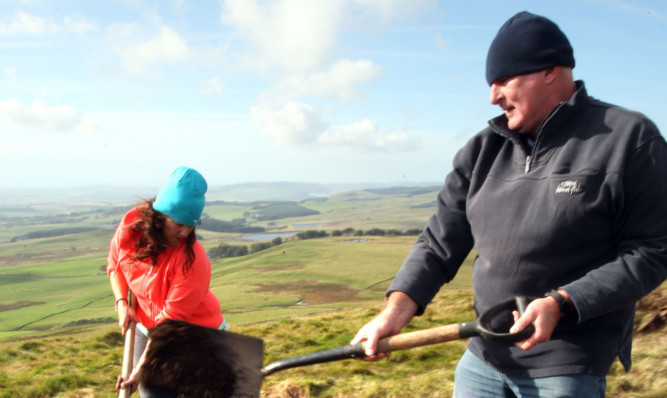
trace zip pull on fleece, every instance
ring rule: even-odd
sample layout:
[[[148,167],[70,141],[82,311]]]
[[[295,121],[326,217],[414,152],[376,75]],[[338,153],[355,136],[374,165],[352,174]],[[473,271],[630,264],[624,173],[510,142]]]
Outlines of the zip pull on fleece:
[[[532,153],[535,153],[537,147],[544,128],[555,116],[559,111],[564,106],[565,102],[560,102],[550,113],[540,126],[536,135],[535,140],[530,150],[531,155],[526,156],[526,161],[524,174],[527,174],[530,170],[532,159]]]

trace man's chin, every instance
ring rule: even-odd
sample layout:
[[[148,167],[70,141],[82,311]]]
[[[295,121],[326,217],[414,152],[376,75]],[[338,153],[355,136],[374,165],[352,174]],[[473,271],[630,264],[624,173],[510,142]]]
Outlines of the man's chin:
[[[507,124],[508,128],[514,131],[521,132],[522,128],[520,127],[522,127],[520,123],[510,120],[509,119]]]

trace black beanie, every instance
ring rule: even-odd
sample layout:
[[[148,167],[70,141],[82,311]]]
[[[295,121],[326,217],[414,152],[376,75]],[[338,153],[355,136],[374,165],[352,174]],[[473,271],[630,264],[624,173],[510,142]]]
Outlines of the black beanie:
[[[572,48],[566,36],[555,23],[544,17],[532,14],[524,11],[517,14],[508,20],[499,30],[491,44],[488,52],[486,64],[486,78],[489,85],[500,78],[520,75],[534,72],[554,66],[562,66],[575,67],[575,62]]]

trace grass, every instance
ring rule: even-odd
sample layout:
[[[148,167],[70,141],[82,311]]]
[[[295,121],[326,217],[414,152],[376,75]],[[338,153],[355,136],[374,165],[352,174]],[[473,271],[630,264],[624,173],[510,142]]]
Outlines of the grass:
[[[113,386],[116,375],[120,373],[123,340],[115,325],[107,324],[94,329],[69,328],[66,333],[37,338],[5,342],[0,355],[0,397],[116,397]],[[465,347],[465,341],[454,341],[435,345],[396,352],[388,359],[374,363],[346,360],[285,370],[267,376],[262,383],[261,397],[450,397],[453,384],[453,373],[457,362]],[[262,338],[265,343],[264,363],[347,344],[361,326],[375,315],[380,307],[380,303],[320,313],[233,327],[235,332]],[[655,398],[664,396],[667,385],[666,373],[667,355],[664,348],[667,343],[667,331],[663,328],[656,331],[638,333],[635,338],[633,371],[626,374],[616,362],[608,379],[607,397],[622,397]],[[441,291],[423,316],[414,319],[403,331],[408,331],[467,321],[474,318],[470,289]],[[667,291],[663,285],[653,296],[664,302]]]
[[[454,369],[457,362],[464,349],[465,342],[457,341],[437,345],[396,352],[387,360],[374,363],[350,360],[285,370],[267,377],[263,384],[263,396],[270,397],[276,396],[323,397],[355,396],[364,397],[450,396]],[[304,354],[313,351],[347,344],[361,326],[376,314],[379,307],[370,306],[362,309],[348,310],[315,317],[283,321],[281,326],[296,332],[280,336],[277,343],[272,344],[273,339],[266,339],[266,363],[283,358],[288,351],[289,356]],[[434,302],[425,316],[415,319],[404,331],[409,331],[474,319],[474,313],[469,293],[452,291],[440,296]],[[312,338],[304,344],[303,336],[325,336],[323,343]],[[262,324],[256,333],[266,333],[270,331]],[[308,331],[314,329],[321,332],[316,334]],[[248,334],[256,332],[249,328]]]
[[[380,297],[410,248],[414,237],[373,237],[361,242],[353,243],[334,238],[288,242],[259,253],[237,258],[226,259],[213,263],[211,289],[219,298],[230,322],[234,324],[253,322],[292,315],[324,311],[368,300],[373,301]],[[0,338],[21,335],[27,336],[57,328],[68,323],[91,319],[114,317],[111,292],[104,268],[106,261],[105,253],[100,252],[66,258],[51,263],[7,266],[0,267],[0,309]],[[296,306],[297,301],[310,304]]]
[[[119,364],[122,360],[122,335],[107,325],[104,332],[93,332],[79,333],[74,329],[65,335],[25,340],[4,344],[0,360],[1,371],[0,376],[0,397],[52,397],[61,396],[78,397],[112,396],[113,383]]]
[[[104,325],[97,330],[88,332],[73,330],[66,334],[26,340],[6,342],[0,358],[0,397],[114,397],[113,382],[120,369],[123,341],[115,326]],[[323,396],[406,396],[405,391],[412,391],[419,395],[438,396],[443,390],[443,380],[450,379],[458,356],[463,350],[464,342],[454,342],[443,345],[394,353],[389,360],[377,363],[349,360],[281,371],[266,378],[262,388],[262,396]],[[262,338],[265,343],[265,363],[318,350],[347,344],[358,328],[378,311],[376,306],[331,311],[325,314],[293,317],[275,321],[235,327],[233,331]],[[472,301],[466,292],[450,292],[435,301],[428,314],[416,320],[408,329],[418,329],[442,323],[459,322],[473,317]]]
[[[375,302],[381,298],[411,247],[415,237],[371,237],[361,242],[348,242],[349,238],[330,238],[288,242],[259,253],[243,257],[227,259],[213,265],[211,288],[220,299],[223,309],[231,324],[247,323],[266,319],[270,312],[276,313],[270,319],[280,318],[290,314],[299,315],[314,313]],[[447,288],[470,287],[472,261],[470,257],[455,280]]]
[[[53,226],[100,226],[99,231],[11,243],[11,237],[50,227],[30,221],[30,216],[49,216],[48,210],[15,212],[28,221],[10,224],[0,219],[0,368],[0,397],[115,397],[114,380],[120,372],[123,340],[119,332],[105,268],[111,220],[121,218],[100,211]],[[211,289],[217,295],[233,331],[262,338],[265,342],[265,363],[348,343],[359,328],[379,311],[384,292],[409,251],[415,237],[370,237],[354,241],[343,237],[286,242],[270,249],[243,257],[218,260],[212,263]],[[465,346],[464,340],[394,353],[389,360],[373,363],[350,360],[286,370],[266,377],[262,386],[262,397],[362,397],[451,396],[454,368]],[[274,230],[292,230],[295,224],[314,224],[320,229],[396,229],[421,228],[434,209],[414,207],[432,201],[436,194],[404,195],[381,195],[367,190],[336,195],[325,201],[307,201],[302,205],[320,211],[318,215],[255,224]],[[637,325],[653,324],[655,330],[635,334],[632,372],[626,373],[615,363],[608,380],[607,397],[662,397],[667,389],[665,307],[667,288],[661,286],[652,297],[654,305],[639,307]],[[473,319],[471,288],[472,252],[454,281],[444,287],[425,313],[405,328],[410,331]],[[244,203],[207,206],[207,212],[217,218],[237,218],[248,208]],[[205,248],[242,240],[240,235],[204,232]]]
[[[123,213],[110,214],[104,206],[95,213],[94,206],[87,205],[17,207],[14,212],[3,209],[0,219],[0,286],[0,339],[41,335],[66,324],[115,317],[109,303],[111,295],[104,269],[109,241],[113,233],[113,228]],[[327,300],[311,298],[317,287],[349,292],[355,302],[370,297],[366,289],[369,283],[379,282],[365,276],[348,278],[344,273],[366,269],[357,265],[365,263],[374,267],[378,258],[384,259],[388,268],[375,269],[384,281],[394,273],[411,244],[413,237],[408,240],[395,240],[383,245],[390,248],[385,251],[375,238],[362,244],[342,244],[334,241],[312,241],[294,251],[295,242],[288,242],[267,253],[213,263],[212,289],[220,298],[231,322],[238,324],[332,309]],[[355,208],[362,213],[373,211],[381,215],[383,206],[387,210],[382,217],[365,221],[367,227],[380,227],[382,223],[407,225],[412,228],[422,227],[426,216],[410,209],[411,203],[422,203],[428,199],[398,195],[373,195],[378,199]],[[348,199],[344,197],[325,201],[309,201],[303,206],[315,206],[326,215],[259,223],[255,225],[280,230],[291,229],[296,222],[320,225],[324,228],[333,229],[329,223],[337,219],[338,207],[347,207]],[[13,237],[52,228],[75,227],[96,226],[100,230],[49,238],[13,241]],[[252,207],[246,204],[227,203],[207,206],[206,212],[220,218],[236,218]],[[202,231],[204,247],[210,248],[222,243],[234,243],[241,240],[241,235]],[[304,284],[310,286],[310,306],[293,307],[307,292],[297,289]],[[55,218],[59,220],[58,224],[49,223]]]

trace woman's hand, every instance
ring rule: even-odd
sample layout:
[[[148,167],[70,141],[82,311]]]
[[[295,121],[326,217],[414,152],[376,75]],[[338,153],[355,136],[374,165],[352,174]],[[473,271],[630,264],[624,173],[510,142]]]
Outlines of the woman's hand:
[[[142,367],[146,359],[146,356],[151,343],[150,337],[145,348],[139,360],[133,369],[130,375],[127,380],[123,379],[122,375],[117,377],[116,388],[117,390],[124,389],[130,389],[130,395],[137,390],[140,380],[142,371]]]
[[[120,300],[117,304],[117,310],[118,314],[119,326],[121,330],[124,337],[129,327],[130,321],[136,321],[136,314],[134,310],[128,304],[126,300]]]
[[[133,393],[137,390],[139,384],[140,374],[140,367],[135,367],[127,380],[123,380],[123,378],[120,374],[117,378],[116,385],[117,390],[125,389],[129,389],[131,395]]]

